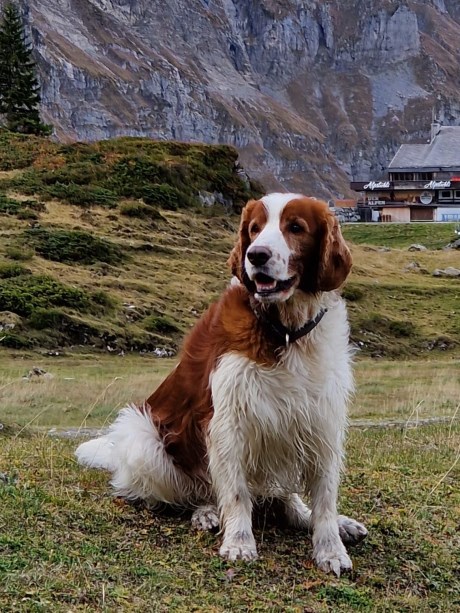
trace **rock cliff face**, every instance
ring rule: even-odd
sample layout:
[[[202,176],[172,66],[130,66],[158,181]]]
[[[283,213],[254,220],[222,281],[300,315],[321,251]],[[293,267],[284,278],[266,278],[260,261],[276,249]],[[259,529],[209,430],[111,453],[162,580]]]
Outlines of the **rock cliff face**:
[[[272,188],[281,187],[329,197],[348,195],[348,180],[377,176],[401,143],[428,139],[433,108],[445,123],[459,123],[458,84],[460,80],[460,8],[458,0],[260,0],[28,0],[22,4],[33,39],[41,74],[44,119],[54,124],[59,140],[92,140],[122,135],[143,135],[163,139],[228,143],[238,147],[245,168]]]

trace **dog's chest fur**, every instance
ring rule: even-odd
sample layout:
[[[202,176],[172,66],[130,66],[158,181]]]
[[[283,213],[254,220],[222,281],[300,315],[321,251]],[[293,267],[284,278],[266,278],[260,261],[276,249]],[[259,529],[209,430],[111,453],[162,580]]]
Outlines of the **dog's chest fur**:
[[[311,476],[319,471],[325,459],[338,448],[336,439],[346,419],[343,408],[352,385],[347,342],[346,317],[342,322],[345,330],[333,344],[325,327],[314,331],[309,338],[289,346],[282,354],[278,363],[271,367],[262,366],[235,352],[224,355],[211,377],[214,412],[210,427],[234,449],[230,451],[243,460],[248,480],[254,493],[262,496],[282,494],[306,489]]]

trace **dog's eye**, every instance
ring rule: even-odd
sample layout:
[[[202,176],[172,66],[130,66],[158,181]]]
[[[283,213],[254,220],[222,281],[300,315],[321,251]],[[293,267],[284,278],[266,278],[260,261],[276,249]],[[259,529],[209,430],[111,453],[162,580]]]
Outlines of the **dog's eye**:
[[[251,226],[250,231],[251,234],[256,234],[260,232],[260,230],[259,226],[255,223]]]
[[[291,222],[288,228],[290,232],[294,234],[298,234],[303,232],[303,229],[301,225],[295,222]]]

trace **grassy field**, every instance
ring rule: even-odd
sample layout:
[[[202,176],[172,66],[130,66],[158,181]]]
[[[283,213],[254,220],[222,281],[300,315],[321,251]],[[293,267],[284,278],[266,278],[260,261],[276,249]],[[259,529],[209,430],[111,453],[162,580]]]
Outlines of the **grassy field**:
[[[342,611],[453,611],[460,606],[460,581],[458,564],[460,495],[459,480],[460,427],[458,421],[460,390],[459,360],[451,359],[396,361],[361,359],[356,363],[357,391],[350,418],[377,421],[388,418],[409,422],[397,428],[351,429],[348,438],[347,467],[341,490],[340,510],[365,522],[371,532],[367,540],[351,552],[355,572],[338,580],[316,570],[310,561],[311,545],[308,534],[299,534],[276,522],[269,512],[260,512],[255,521],[261,559],[249,565],[222,562],[217,555],[219,535],[192,533],[188,514],[154,513],[110,497],[107,473],[79,468],[72,457],[77,441],[51,438],[45,434],[52,426],[97,427],[111,421],[117,409],[127,401],[143,399],[169,370],[175,361],[136,356],[21,357],[17,354],[1,361],[0,390],[0,481],[0,611],[274,611],[311,612]],[[450,416],[444,424],[416,428],[409,423],[430,416]],[[35,365],[53,374],[53,378],[28,381],[21,378]]]
[[[117,356],[92,355],[68,357],[25,357],[17,354],[13,357],[0,359],[0,421],[8,425],[43,427],[99,427],[111,422],[118,410],[130,402],[143,402],[172,368],[174,360],[131,355],[123,357]],[[350,410],[351,419],[370,420],[390,419],[403,420],[433,417],[448,417],[460,412],[460,359],[439,358],[425,361],[416,360],[396,361],[374,360],[367,358],[357,360],[356,369],[357,391]],[[53,378],[23,378],[36,365],[51,374]]]
[[[236,611],[311,612],[334,611],[403,612],[454,611],[460,607],[459,546],[458,520],[460,508],[458,477],[460,434],[459,426],[447,425],[407,430],[352,430],[348,443],[348,466],[341,490],[340,510],[365,522],[370,530],[368,539],[350,552],[354,562],[354,573],[339,580],[315,570],[310,560],[312,546],[308,537],[275,523],[269,513],[260,515],[255,533],[261,559],[251,564],[221,562],[217,555],[219,536],[191,532],[188,515],[158,515],[110,498],[106,473],[78,468],[73,458],[74,442],[38,437],[0,437],[0,585],[0,609],[4,611],[45,612],[108,611],[204,611],[219,612]]]
[[[357,244],[370,245],[393,248],[405,248],[413,244],[420,244],[431,250],[441,249],[447,245],[452,239],[454,226],[459,224],[449,223],[436,224],[436,231],[433,232],[433,223],[421,223],[413,222],[411,223],[391,223],[377,224],[373,223],[361,224],[349,224],[344,227],[344,236],[351,242]]]

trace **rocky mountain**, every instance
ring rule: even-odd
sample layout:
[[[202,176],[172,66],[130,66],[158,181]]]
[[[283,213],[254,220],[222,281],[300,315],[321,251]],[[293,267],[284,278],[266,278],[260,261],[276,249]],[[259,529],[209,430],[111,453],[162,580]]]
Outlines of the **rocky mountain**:
[[[97,139],[128,135],[235,145],[247,170],[271,188],[281,187],[329,197],[349,195],[348,181],[379,175],[400,143],[427,140],[434,109],[444,123],[458,123],[460,116],[458,89],[460,78],[460,2],[454,0],[213,0],[26,0],[21,3],[32,38],[41,76],[44,118],[55,126],[57,138],[64,141]]]

